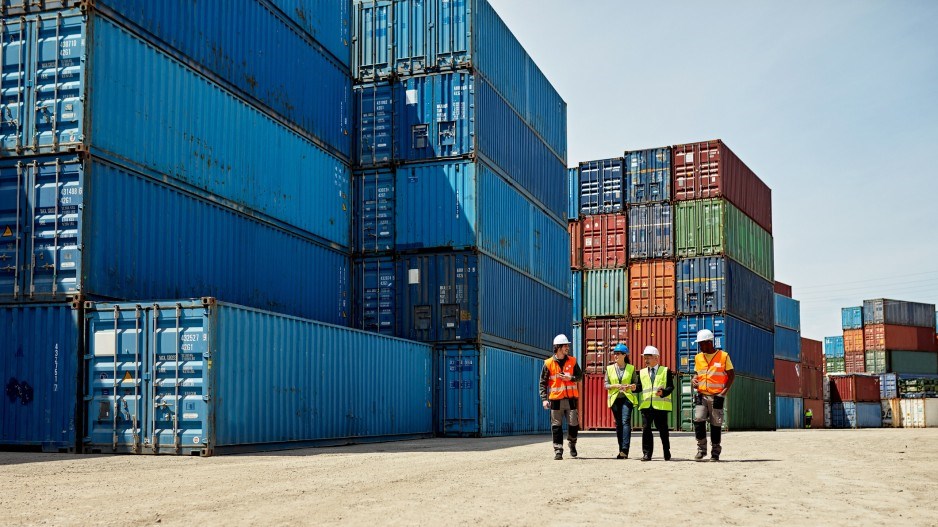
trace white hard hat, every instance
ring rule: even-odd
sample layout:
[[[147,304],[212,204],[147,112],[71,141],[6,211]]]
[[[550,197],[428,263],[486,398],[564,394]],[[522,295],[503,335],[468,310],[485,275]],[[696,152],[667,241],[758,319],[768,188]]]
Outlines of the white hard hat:
[[[563,334],[559,334],[554,338],[553,343],[554,346],[561,345],[570,344],[570,342],[567,337]]]
[[[706,341],[714,341],[714,334],[711,330],[707,329],[703,329],[698,331],[696,341],[698,343]]]
[[[660,356],[659,350],[655,347],[650,345],[645,347],[642,354],[643,356],[645,355]]]

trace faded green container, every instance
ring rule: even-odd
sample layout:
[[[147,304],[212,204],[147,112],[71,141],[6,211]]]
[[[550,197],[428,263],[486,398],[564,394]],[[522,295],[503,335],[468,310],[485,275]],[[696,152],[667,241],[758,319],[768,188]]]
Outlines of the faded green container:
[[[583,293],[584,317],[608,317],[612,316],[623,317],[628,315],[628,278],[626,269],[601,269],[599,270],[583,271]]]
[[[886,351],[866,351],[864,355],[865,368],[865,372],[879,374],[887,372],[887,366]]]
[[[774,252],[772,236],[732,204],[721,198],[694,200],[677,202],[675,218],[676,224],[675,234],[677,255],[680,259],[722,254],[728,256],[767,280],[774,281]]]
[[[888,352],[867,352],[867,354],[872,353],[879,353],[888,354],[888,373],[913,374],[938,374],[938,353],[919,351],[890,351]]]
[[[737,375],[727,397],[724,415],[724,430],[772,430],[776,429],[775,400],[775,386],[774,382]],[[681,404],[681,417],[680,428],[685,431],[693,431],[693,392],[690,383],[692,376],[688,375],[682,377],[681,386],[682,399]]]
[[[838,373],[845,372],[845,357],[825,357],[826,365],[826,369],[827,373]]]

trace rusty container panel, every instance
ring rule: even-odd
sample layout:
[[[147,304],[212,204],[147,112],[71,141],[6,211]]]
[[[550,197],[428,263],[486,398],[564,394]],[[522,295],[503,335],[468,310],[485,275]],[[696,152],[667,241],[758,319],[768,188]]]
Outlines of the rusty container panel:
[[[629,269],[629,276],[630,282],[629,293],[630,297],[629,302],[630,316],[635,317],[647,317],[675,315],[675,262],[655,260],[632,264]]]
[[[845,353],[856,352],[860,352],[864,351],[864,333],[863,329],[851,329],[843,331],[844,345],[844,349]]]
[[[581,429],[590,430],[602,430],[615,429],[615,423],[612,413],[607,404],[607,392],[605,388],[605,374],[589,374],[584,376],[580,401],[580,411]]]
[[[805,366],[820,368],[823,363],[823,343],[817,340],[804,338],[801,338],[802,362]]]
[[[793,397],[801,397],[802,387],[802,372],[801,363],[777,358],[774,360],[776,392],[778,396]]]
[[[817,428],[824,428],[826,420],[824,415],[825,409],[824,401],[819,398],[813,399],[805,398],[803,401],[803,407],[804,411],[811,410],[813,415],[811,426],[812,429]]]
[[[584,323],[584,359],[582,367],[586,373],[602,373],[605,366],[612,362],[611,349],[619,342],[629,345],[628,339],[629,331],[629,321],[624,318],[602,319],[588,319]]]
[[[791,298],[792,298],[792,286],[775,280],[774,285],[774,292],[777,294]]]
[[[879,384],[880,380],[878,375],[854,375],[848,374],[846,375],[833,375],[829,377],[831,383],[830,392],[831,402],[879,402],[881,397]]]
[[[583,225],[581,221],[570,221],[568,224],[568,230],[570,238],[570,245],[571,249],[570,258],[570,263],[571,269],[577,270],[582,269],[583,239],[582,229]]]
[[[887,324],[874,324],[865,326],[863,330],[864,342],[864,351],[902,350],[909,351],[938,351],[936,347],[935,330],[930,327],[903,326]]]
[[[633,318],[630,325],[628,346],[630,351],[630,360],[639,369],[643,367],[642,352],[647,345],[655,346],[660,351],[660,363],[674,372],[678,372],[677,359],[677,333],[675,317],[652,317],[648,318]]]
[[[767,231],[772,233],[772,216],[771,189],[751,170],[719,139],[696,143],[672,146],[672,171],[674,179],[672,187],[676,201],[724,197],[735,205]]]
[[[849,352],[845,352],[844,359],[844,371],[847,373],[866,373],[865,360],[865,352],[861,351],[851,351]]]
[[[626,246],[628,236],[626,216],[622,214],[603,214],[605,215],[586,216],[580,221],[582,230],[582,265],[584,269],[603,269],[619,268],[627,266],[628,254]]]
[[[801,393],[803,398],[819,399],[823,398],[822,385],[825,377],[821,368],[809,367],[802,364],[801,373]]]

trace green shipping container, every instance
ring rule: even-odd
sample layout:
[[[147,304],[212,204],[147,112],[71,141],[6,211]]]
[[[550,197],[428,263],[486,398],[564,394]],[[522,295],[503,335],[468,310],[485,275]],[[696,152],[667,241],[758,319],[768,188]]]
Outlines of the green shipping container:
[[[887,368],[886,351],[866,351],[864,359],[865,365],[865,372],[879,374],[887,372]]]
[[[872,353],[876,353],[883,354],[888,360],[887,368],[889,373],[911,374],[938,374],[938,353],[918,351],[890,351],[888,352],[866,352],[868,357]],[[865,359],[869,362],[869,358]]]
[[[722,254],[728,256],[769,281],[774,281],[774,253],[772,236],[737,208],[722,198],[684,201],[675,203],[676,239],[677,254],[680,259]]]
[[[584,317],[607,317],[612,316],[623,317],[628,315],[628,307],[629,287],[626,269],[600,269],[600,270],[583,271],[583,293]]]
[[[741,376],[737,376],[727,397],[724,415],[724,430],[776,430],[775,402],[775,385],[773,381],[768,381]],[[693,392],[690,383],[692,376],[682,376],[681,389],[682,398],[681,405],[681,416],[680,429],[686,431],[693,431]]]
[[[838,373],[845,372],[845,358],[841,357],[836,357],[834,358],[829,357],[825,358],[826,364],[826,369],[827,373]]]

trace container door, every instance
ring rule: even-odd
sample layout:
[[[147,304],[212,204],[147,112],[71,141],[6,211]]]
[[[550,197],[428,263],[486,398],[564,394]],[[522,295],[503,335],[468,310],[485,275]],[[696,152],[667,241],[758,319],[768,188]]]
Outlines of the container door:
[[[37,17],[33,59],[35,64],[34,79],[35,100],[32,107],[30,136],[27,147],[31,153],[61,152],[79,146],[84,139],[82,130],[83,110],[83,69],[85,53],[85,17],[77,15],[44,14]]]
[[[29,40],[32,25],[22,18],[11,17],[4,19],[0,27],[0,81],[0,148],[5,155],[13,155],[21,152],[26,140],[27,121],[29,105],[27,99],[32,94],[27,88],[29,79],[30,51]]]
[[[392,2],[388,0],[374,0],[356,3],[355,21],[356,27],[354,31],[358,37],[355,45],[359,48],[353,51],[352,56],[357,59],[353,70],[358,78],[364,80],[374,80],[387,76],[390,72],[392,57],[392,37],[390,33],[392,17]]]
[[[413,1],[398,1],[393,4],[393,43],[394,71],[401,76],[411,75],[423,72],[426,68],[428,63],[426,46],[428,34],[427,11],[431,9],[433,2]]]
[[[439,432],[445,436],[474,436],[480,434],[479,411],[479,351],[473,346],[457,346],[444,348],[438,352],[441,356],[438,388],[439,412]]]
[[[28,178],[27,165],[19,161],[7,160],[0,164],[0,296],[6,298],[19,299],[23,293],[22,288],[22,280],[24,272],[25,238],[29,223],[26,219],[28,189],[30,188]]]
[[[61,299],[78,291],[80,274],[79,229],[79,214],[82,203],[82,164],[76,157],[65,160],[61,158],[53,158],[40,162],[35,162],[27,168],[30,175],[29,203],[31,210],[28,219],[31,223],[27,228],[29,235],[28,269],[26,291],[31,298],[46,300]]]
[[[454,69],[467,64],[471,61],[470,50],[470,24],[474,15],[470,10],[471,0],[452,0],[447,2],[427,2],[427,7],[436,10],[432,15],[433,24],[429,33],[431,49],[435,49],[436,65],[442,69]],[[419,5],[417,1],[408,3]]]

